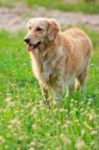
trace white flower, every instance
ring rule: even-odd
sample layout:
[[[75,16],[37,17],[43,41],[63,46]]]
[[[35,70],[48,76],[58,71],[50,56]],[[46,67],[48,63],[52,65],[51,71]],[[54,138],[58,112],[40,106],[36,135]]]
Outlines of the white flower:
[[[36,144],[35,141],[31,141],[30,146],[34,146]]]
[[[15,119],[13,119],[13,121],[12,119],[10,123],[13,125],[20,125],[21,123],[19,120]]]
[[[71,144],[71,140],[64,135],[65,134],[60,134],[60,139],[66,144]]]
[[[6,97],[5,102],[9,103],[12,99],[10,95],[9,97]]]
[[[4,143],[5,141],[4,137],[2,136],[0,136],[0,144]]]
[[[12,119],[14,120],[11,120],[8,126],[9,129],[14,129],[14,127],[19,128],[20,128],[21,124],[22,123],[18,120],[16,119]]]
[[[11,106],[15,106],[15,104],[12,100],[11,96],[7,96],[9,97],[6,97],[5,101],[7,104],[7,105]]]
[[[33,129],[37,129],[37,125],[35,124],[33,124],[32,127]]]
[[[34,147],[31,147],[27,150],[35,150],[35,148]]]
[[[75,145],[75,148],[78,150],[84,149],[82,148],[85,146],[85,142],[83,140],[79,139],[78,139]]]
[[[64,108],[62,108],[61,107],[60,112],[66,112],[68,111]]]
[[[91,133],[91,135],[96,135],[97,133],[97,131],[96,130],[92,130]]]
[[[26,110],[27,109],[31,107],[31,103],[27,103],[27,105],[25,105]]]
[[[31,112],[31,115],[34,115],[36,113],[37,109],[38,108],[34,107]]]
[[[94,120],[96,118],[96,114],[94,113],[90,113],[92,114],[89,114],[88,118],[89,116],[89,120]]]

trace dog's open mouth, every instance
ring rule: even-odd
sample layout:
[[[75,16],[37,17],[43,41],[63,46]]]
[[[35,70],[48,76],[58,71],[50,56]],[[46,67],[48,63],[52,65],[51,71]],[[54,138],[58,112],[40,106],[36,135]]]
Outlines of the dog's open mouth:
[[[28,50],[29,51],[31,51],[38,47],[41,43],[40,40],[39,42],[35,44],[31,44],[29,43],[27,44]]]

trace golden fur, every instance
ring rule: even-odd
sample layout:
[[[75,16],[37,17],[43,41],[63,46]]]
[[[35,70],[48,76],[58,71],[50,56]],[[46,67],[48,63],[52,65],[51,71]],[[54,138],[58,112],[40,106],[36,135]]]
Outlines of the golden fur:
[[[48,98],[48,91],[51,90],[55,99],[59,99],[62,92],[65,87],[67,88],[67,97],[70,93],[70,89],[71,90],[74,84],[75,81],[76,85],[76,88],[79,89],[84,90],[84,87],[87,74],[87,70],[89,59],[92,49],[92,44],[89,38],[81,29],[75,28],[71,28],[63,32],[60,29],[59,25],[56,20],[52,19],[44,18],[33,18],[32,20],[31,18],[27,24],[28,32],[26,36],[25,35],[25,39],[30,38],[32,44],[36,44],[40,41],[41,43],[31,51],[29,51],[30,56],[31,58],[33,71],[35,76],[39,82],[40,85],[42,89],[44,95],[47,100]]]

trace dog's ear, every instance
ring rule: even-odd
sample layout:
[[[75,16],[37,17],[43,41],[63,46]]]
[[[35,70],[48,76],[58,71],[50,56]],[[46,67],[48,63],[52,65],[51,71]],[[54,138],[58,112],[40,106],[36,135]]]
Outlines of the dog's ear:
[[[52,19],[49,19],[48,25],[47,36],[50,41],[54,41],[58,33],[60,28],[58,22],[57,24],[56,20]]]
[[[26,27],[27,31],[29,27],[29,22],[27,22]]]
[[[32,19],[29,19],[29,20],[26,25],[27,30],[30,25],[31,25]]]

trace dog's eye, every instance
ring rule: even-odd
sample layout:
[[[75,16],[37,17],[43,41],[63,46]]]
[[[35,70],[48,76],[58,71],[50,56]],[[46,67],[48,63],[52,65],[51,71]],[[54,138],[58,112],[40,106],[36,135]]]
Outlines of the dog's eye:
[[[31,26],[29,26],[29,30],[31,30]]]
[[[37,26],[36,31],[42,31],[43,29],[39,27],[38,28]]]

